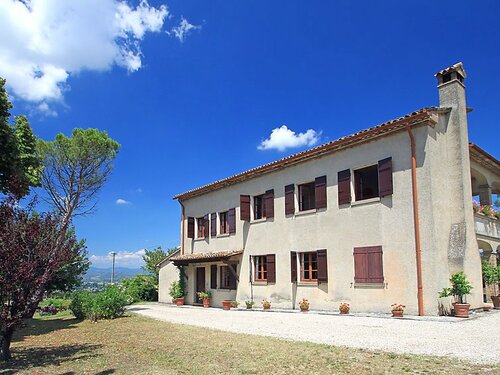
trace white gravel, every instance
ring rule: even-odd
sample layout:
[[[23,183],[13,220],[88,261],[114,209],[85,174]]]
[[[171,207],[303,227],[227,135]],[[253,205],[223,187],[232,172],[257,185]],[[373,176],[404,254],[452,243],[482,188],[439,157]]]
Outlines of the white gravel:
[[[327,315],[314,313],[269,312],[240,310],[223,311],[217,308],[204,308],[187,306],[179,307],[163,304],[131,305],[127,311],[169,322],[203,327],[232,332],[275,337],[295,341],[302,341],[400,353],[436,355],[453,357],[475,363],[500,364],[500,311],[491,311],[487,313],[480,313],[473,319],[464,319],[444,317],[440,318],[430,318],[400,319],[381,317]]]

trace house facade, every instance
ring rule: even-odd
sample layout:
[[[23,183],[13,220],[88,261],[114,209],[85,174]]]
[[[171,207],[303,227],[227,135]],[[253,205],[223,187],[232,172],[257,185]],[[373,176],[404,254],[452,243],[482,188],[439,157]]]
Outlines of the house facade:
[[[500,242],[494,243],[500,233],[497,222],[489,219],[484,228],[492,247],[481,253],[478,246],[478,226],[471,201],[473,195],[479,195],[484,203],[500,190],[500,163],[478,147],[469,145],[463,65],[459,63],[438,73],[439,106],[421,109],[405,116],[176,196],[181,206],[181,251],[162,264],[160,272],[160,302],[169,302],[167,281],[177,267],[183,267],[187,278],[186,304],[197,304],[197,291],[211,290],[213,306],[221,306],[222,300],[269,300],[273,307],[297,309],[299,299],[308,298],[312,309],[336,311],[340,302],[348,302],[353,312],[387,312],[392,303],[404,303],[409,314],[436,315],[440,311],[438,292],[447,285],[452,272],[464,271],[475,288],[468,298],[471,308],[481,307],[484,299],[481,275],[481,255],[495,259]]]

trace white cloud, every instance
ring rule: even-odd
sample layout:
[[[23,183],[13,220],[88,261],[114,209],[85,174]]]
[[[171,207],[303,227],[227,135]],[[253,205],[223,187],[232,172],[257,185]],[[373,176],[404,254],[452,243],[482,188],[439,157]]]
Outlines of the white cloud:
[[[118,205],[127,205],[131,204],[131,202],[121,198],[120,198],[115,201],[115,203]]]
[[[145,263],[142,258],[145,254],[145,249],[142,249],[134,252],[126,251],[118,251],[115,257],[115,267],[125,267],[136,268],[141,266]],[[106,255],[92,255],[88,258],[94,267],[112,267],[112,257],[111,253]]]
[[[262,141],[258,147],[259,150],[264,150],[275,149],[282,152],[288,148],[296,148],[306,146],[314,146],[319,140],[321,133],[309,128],[305,133],[301,133],[297,134],[285,125],[282,125],[281,127],[273,129],[270,136],[266,139]]]
[[[0,76],[6,78],[9,89],[19,98],[39,105],[42,112],[51,111],[48,102],[61,102],[68,87],[67,81],[70,76],[83,70],[105,71],[116,65],[133,72],[141,68],[143,56],[140,43],[147,32],[160,32],[169,13],[165,4],[158,7],[150,6],[146,0],[142,0],[136,7],[130,5],[127,0],[0,0],[0,35],[5,36],[0,39]]]
[[[184,42],[186,36],[192,31],[197,29],[201,29],[201,26],[191,24],[186,18],[182,17],[181,16],[181,20],[178,26],[173,27],[170,32],[166,33],[175,37],[182,43]]]

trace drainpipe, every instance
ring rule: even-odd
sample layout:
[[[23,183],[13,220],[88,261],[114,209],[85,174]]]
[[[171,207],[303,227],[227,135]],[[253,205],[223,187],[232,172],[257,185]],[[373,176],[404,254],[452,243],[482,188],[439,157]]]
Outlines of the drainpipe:
[[[422,273],[421,245],[420,240],[419,214],[418,207],[418,199],[417,180],[416,167],[417,167],[415,151],[415,140],[410,125],[407,128],[410,139],[411,146],[412,178],[413,213],[414,219],[415,244],[416,254],[417,281],[418,289],[418,308],[419,316],[424,316],[423,296]]]
[[[185,231],[184,227],[185,227],[184,223],[185,219],[185,208],[181,200],[178,200],[179,204],[180,204],[182,209],[181,210],[181,255],[184,255],[184,243]]]

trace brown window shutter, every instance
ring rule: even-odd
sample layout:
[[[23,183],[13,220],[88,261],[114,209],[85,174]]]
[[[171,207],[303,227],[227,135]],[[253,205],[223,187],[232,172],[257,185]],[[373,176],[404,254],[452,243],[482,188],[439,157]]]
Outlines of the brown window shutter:
[[[210,288],[215,290],[216,288],[217,290],[217,265],[211,265],[211,269]]]
[[[325,175],[320,177],[315,178],[315,205],[316,209],[322,208],[326,208],[327,206],[327,187],[326,183],[327,179]]]
[[[338,205],[349,204],[351,201],[351,192],[350,183],[351,173],[350,168],[346,170],[340,171],[338,173]]]
[[[240,219],[246,221],[250,221],[250,196],[248,195],[240,195]]]
[[[393,194],[393,178],[392,163],[392,159],[393,158],[389,157],[378,162],[378,171],[379,193],[380,197],[388,196]]]
[[[267,283],[275,283],[276,281],[276,273],[275,256],[274,254],[270,254],[266,256],[267,270]]]
[[[274,190],[272,189],[267,191],[266,192],[264,198],[265,199],[264,203],[265,213],[265,217],[268,218],[273,218],[274,216]]]
[[[228,222],[229,232],[231,234],[236,233],[236,225],[235,208],[232,208],[228,210],[227,218]]]
[[[367,250],[368,277],[368,283],[384,283],[383,270],[383,255],[381,246],[376,246],[374,247],[368,247]]]
[[[210,229],[209,222],[209,216],[207,213],[203,218],[204,233],[204,237],[207,238],[209,238],[209,233]]]
[[[324,283],[328,282],[328,277],[327,256],[327,251],[326,249],[322,249],[317,251],[317,261],[318,279],[318,283]]]
[[[212,237],[216,237],[217,235],[217,215],[216,213],[212,213],[211,216],[211,235]]]
[[[295,211],[295,200],[294,193],[295,187],[294,183],[289,185],[285,186],[285,215],[293,215]]]
[[[291,282],[293,283],[297,282],[297,253],[295,252],[291,252]]]
[[[188,217],[187,228],[187,229],[188,235],[187,233],[188,238],[194,238],[195,226],[194,217]]]
[[[355,275],[354,279],[356,283],[368,283],[368,274],[367,251],[367,247],[360,247],[358,248],[354,248],[354,261]]]
[[[229,289],[236,289],[237,285],[236,278],[232,271],[230,269],[229,272]],[[228,267],[235,271],[233,272],[236,273],[237,273],[237,266],[235,265],[229,264]]]

